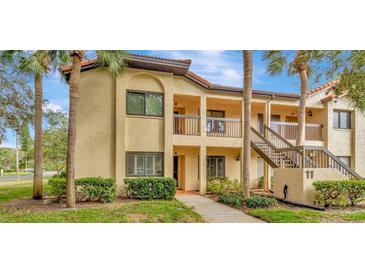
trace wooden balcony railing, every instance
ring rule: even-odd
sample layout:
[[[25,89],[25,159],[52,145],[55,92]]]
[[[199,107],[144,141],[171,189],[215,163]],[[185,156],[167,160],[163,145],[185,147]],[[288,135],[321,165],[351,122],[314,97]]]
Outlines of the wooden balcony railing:
[[[195,115],[174,114],[173,119],[174,123],[173,124],[173,133],[179,135],[193,135],[197,136],[200,135],[200,117]]]
[[[298,132],[298,124],[296,123],[282,122],[271,122],[271,128],[286,139],[291,140],[296,140],[296,139]],[[323,141],[322,134],[322,127],[324,127],[320,124],[306,124],[305,127],[305,140],[318,141]]]
[[[207,136],[222,137],[236,137],[240,138],[242,134],[241,133],[241,119],[237,118],[223,118],[207,117]]]

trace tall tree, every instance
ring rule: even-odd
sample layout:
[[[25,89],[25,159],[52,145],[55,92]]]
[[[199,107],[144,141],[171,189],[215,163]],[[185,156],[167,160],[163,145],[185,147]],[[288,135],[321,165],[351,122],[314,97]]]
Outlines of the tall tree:
[[[33,199],[41,199],[43,190],[42,157],[42,116],[43,94],[43,77],[48,73],[57,68],[61,64],[68,61],[66,51],[56,51],[38,50],[36,51],[4,51],[2,55],[4,59],[10,60],[10,61],[17,72],[22,75],[27,75],[34,78],[34,87],[35,99],[34,106],[35,104],[34,123],[35,132],[34,145],[34,170],[33,193]],[[57,55],[52,53],[57,52]]]
[[[244,128],[243,151],[243,194],[245,198],[250,197],[250,191],[249,187],[250,181],[250,172],[251,150],[251,142],[250,138],[251,128],[251,111],[252,89],[252,51],[248,50],[243,50],[244,72],[244,84],[243,91],[244,113]]]
[[[27,174],[28,165],[28,162],[29,152],[31,148],[32,144],[32,138],[31,138],[28,125],[24,125],[22,129],[21,128],[20,139],[20,147],[24,154],[25,170]]]
[[[74,176],[75,178],[75,156],[76,134],[77,118],[80,84],[81,62],[85,56],[86,50],[72,50],[70,53],[72,60],[70,79],[69,84],[70,84],[69,93],[69,115],[68,138],[66,172],[67,190],[67,197],[66,202],[68,207],[72,208],[76,206]],[[96,65],[102,67],[106,67],[111,74],[115,78],[125,65],[126,52],[122,50],[112,50],[110,51],[96,51],[97,59]]]
[[[271,50],[264,52],[263,57],[267,64],[267,71],[272,75],[277,75],[286,70],[289,76],[298,75],[300,79],[300,99],[298,113],[298,129],[296,141],[296,145],[299,146],[303,144],[305,129],[305,119],[306,101],[308,89],[308,78],[311,76],[315,76],[316,81],[324,74],[319,71],[326,71],[321,61],[328,60],[339,53],[338,51],[321,51],[309,50],[283,51]]]
[[[57,171],[58,174],[65,169],[66,164],[67,144],[67,132],[68,116],[66,112],[60,111],[54,111],[50,109],[45,109],[45,116],[48,126],[43,131],[43,142],[44,162],[45,166],[53,170]]]

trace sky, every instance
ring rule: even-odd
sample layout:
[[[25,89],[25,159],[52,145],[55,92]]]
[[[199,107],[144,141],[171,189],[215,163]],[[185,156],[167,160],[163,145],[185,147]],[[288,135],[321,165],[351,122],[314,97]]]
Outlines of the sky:
[[[189,50],[185,51],[181,50],[158,51],[140,50],[137,51],[131,50],[129,52],[154,56],[159,57],[182,59],[191,59],[192,63],[190,67],[190,70],[213,83],[223,85],[239,87],[243,87],[243,69],[242,52],[233,50],[229,51],[219,50],[214,51],[198,50]],[[299,89],[299,79],[296,77],[288,77],[285,72],[277,76],[270,76],[266,71],[265,64],[262,60],[263,51],[254,51],[253,56],[253,89],[273,91],[281,92],[298,93]],[[62,109],[68,112],[68,84],[62,79],[61,75],[55,73],[46,77],[43,84],[44,92],[44,97],[49,103],[48,107],[56,109]],[[15,140],[13,132],[9,130],[6,135],[7,139],[4,143],[0,144],[0,147],[15,147]],[[30,87],[34,84],[30,82]]]

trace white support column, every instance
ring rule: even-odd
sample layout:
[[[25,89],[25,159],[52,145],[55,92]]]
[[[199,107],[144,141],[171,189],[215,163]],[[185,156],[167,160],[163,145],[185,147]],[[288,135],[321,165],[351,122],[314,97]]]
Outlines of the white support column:
[[[165,82],[164,105],[164,126],[165,124],[164,133],[164,177],[173,177],[173,95],[173,80],[172,78]]]
[[[200,146],[199,159],[199,164],[200,182],[200,194],[205,194],[206,192],[206,177],[207,165],[206,161],[207,159],[206,150],[206,146]]]
[[[271,170],[269,165],[265,162],[264,163],[264,188],[265,190],[269,190],[271,186],[270,187],[271,182],[270,177],[271,179]],[[270,127],[271,121],[271,102],[270,100],[266,102],[264,106],[264,115],[263,113],[264,119],[264,125]],[[266,136],[266,131],[264,131],[265,133]]]
[[[206,137],[206,117],[207,107],[206,96],[201,96],[200,99],[200,129],[201,137]]]

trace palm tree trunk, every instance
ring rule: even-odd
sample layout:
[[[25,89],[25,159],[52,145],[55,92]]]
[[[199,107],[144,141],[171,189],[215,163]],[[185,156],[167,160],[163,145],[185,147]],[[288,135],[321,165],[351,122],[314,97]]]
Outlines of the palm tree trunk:
[[[308,86],[308,81],[307,70],[306,69],[299,71],[299,72],[301,84],[301,90],[299,106],[298,117],[298,132],[297,136],[296,143],[297,146],[301,146],[303,143],[304,138],[305,134],[305,117],[306,105],[306,101]]]
[[[16,179],[19,180],[19,134],[18,130],[15,131],[16,137]]]
[[[246,198],[250,196],[250,191],[249,187],[250,179],[250,173],[251,149],[250,145],[251,139],[250,141],[251,123],[250,124],[251,116],[251,110],[252,88],[252,51],[243,50],[244,68],[244,87],[243,91],[244,111],[244,128],[243,151],[243,196]]]
[[[76,133],[77,113],[78,109],[79,91],[79,86],[81,66],[81,62],[83,54],[83,51],[73,51],[72,56],[73,60],[71,73],[70,78],[69,105],[69,116],[68,139],[67,156],[66,171],[67,193],[67,207],[74,208],[76,204],[75,189],[74,176],[75,178],[75,155]]]
[[[34,170],[33,193],[33,199],[42,199],[43,186],[42,161],[42,119],[43,89],[42,76],[36,75],[34,80],[35,92],[35,127],[34,150]]]

